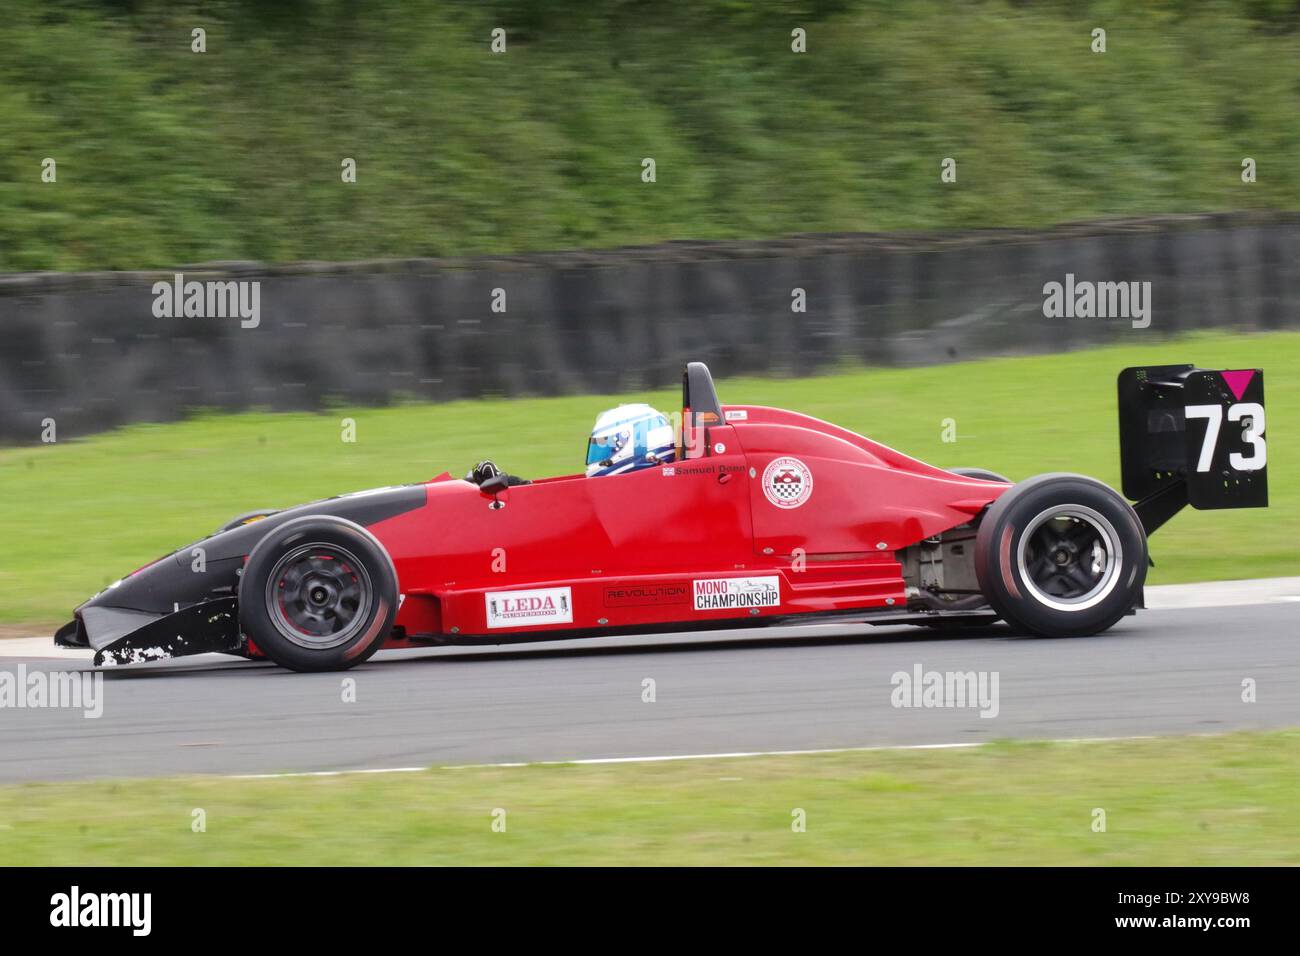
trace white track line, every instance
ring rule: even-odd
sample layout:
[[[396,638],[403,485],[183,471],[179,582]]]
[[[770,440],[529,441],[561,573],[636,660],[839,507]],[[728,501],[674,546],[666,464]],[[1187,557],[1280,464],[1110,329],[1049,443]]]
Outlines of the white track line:
[[[401,767],[399,768],[360,768],[330,771],[312,771],[277,773],[216,775],[232,779],[268,779],[302,777],[330,777],[357,774],[385,774],[423,772],[434,768],[428,767]]]
[[[1300,601],[1300,577],[1274,578],[1155,586],[1146,589],[1145,594],[1148,609],[1158,610],[1237,606]]]
[[[64,659],[89,661],[93,659],[93,650],[65,648],[54,645],[52,637],[24,637],[0,639],[0,659]]]
[[[532,766],[601,765],[668,762],[677,761],[852,753],[962,749],[972,749],[992,745],[993,741],[901,745],[885,745],[857,747],[712,753],[588,758],[564,760],[526,761],[389,768],[360,768],[343,770],[221,775],[233,779],[272,779],[306,777],[330,777],[357,774],[408,773],[441,770],[517,768]],[[1028,739],[1022,742],[1066,744],[1119,742],[1154,739],[1156,734],[1111,737],[1077,738]],[[1210,734],[1178,736],[1216,736]]]

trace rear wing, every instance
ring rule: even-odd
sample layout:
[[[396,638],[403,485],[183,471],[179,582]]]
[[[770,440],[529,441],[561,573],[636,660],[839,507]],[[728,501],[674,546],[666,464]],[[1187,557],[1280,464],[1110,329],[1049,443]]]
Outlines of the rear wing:
[[[1266,507],[1268,502],[1263,369],[1205,370],[1188,364],[1126,368],[1118,376],[1118,403],[1123,494],[1132,499],[1148,535],[1187,503],[1199,509]]]

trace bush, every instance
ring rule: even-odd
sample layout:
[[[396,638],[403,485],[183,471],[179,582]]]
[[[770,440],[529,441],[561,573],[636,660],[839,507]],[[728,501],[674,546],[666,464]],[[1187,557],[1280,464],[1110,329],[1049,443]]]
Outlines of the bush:
[[[616,2],[501,0],[495,3],[189,2],[44,3],[12,0],[0,46],[0,270],[166,267],[222,259],[286,260],[424,256],[650,243],[675,238],[757,238],[791,233],[1042,224],[1107,215],[1245,208],[1300,208],[1300,183],[1289,169],[1300,150],[1295,5],[1259,0],[1240,11],[1227,3],[1078,4],[859,0]],[[496,25],[507,29],[508,51],[494,56],[487,44]],[[939,182],[943,158],[957,159],[958,183]],[[1108,52],[1090,52],[1092,27],[1107,29]],[[794,27],[807,30],[808,53],[789,50]],[[191,53],[191,30],[206,29],[207,53]],[[339,164],[356,159],[358,182],[342,184]],[[1241,183],[1241,162],[1256,160],[1258,183]],[[644,157],[656,159],[657,183],[640,181]],[[40,181],[44,158],[57,161],[57,183]]]

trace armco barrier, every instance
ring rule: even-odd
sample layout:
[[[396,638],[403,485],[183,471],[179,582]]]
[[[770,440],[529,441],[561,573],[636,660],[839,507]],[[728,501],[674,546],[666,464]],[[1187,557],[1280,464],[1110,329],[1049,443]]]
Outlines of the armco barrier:
[[[1300,325],[1300,214],[1176,215],[1078,224],[1039,231],[990,230],[947,234],[836,234],[747,243],[680,242],[645,248],[452,260],[420,260],[279,266],[233,263],[185,267],[158,273],[0,275],[0,442],[38,442],[44,419],[53,418],[61,440],[130,422],[175,420],[188,408],[314,410],[330,399],[356,403],[622,391],[672,385],[686,359],[706,360],[719,377],[740,373],[806,375],[845,361],[882,365],[920,365],[993,355],[1056,351],[1206,328],[1266,330]],[[1151,282],[1151,324],[1142,330],[1123,318],[1047,318],[1043,286],[1068,274],[1090,282]],[[189,280],[260,281],[260,323],[245,329],[237,317],[155,318],[153,284],[172,281],[176,271]],[[796,287],[806,294],[806,312],[791,311]],[[505,312],[492,311],[496,289],[505,290]]]

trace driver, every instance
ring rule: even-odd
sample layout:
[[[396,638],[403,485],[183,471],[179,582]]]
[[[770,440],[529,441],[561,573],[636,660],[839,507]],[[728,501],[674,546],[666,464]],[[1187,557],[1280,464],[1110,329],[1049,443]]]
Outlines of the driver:
[[[674,461],[676,457],[675,440],[672,426],[666,416],[646,403],[620,405],[599,415],[589,440],[585,472],[589,478],[619,474]],[[498,475],[505,475],[510,486],[529,484],[529,480],[504,473],[492,460],[484,460],[475,465],[465,477],[480,487],[483,482]]]
[[[598,416],[589,441],[586,462],[587,477],[605,476],[624,473],[676,460],[673,429],[667,417],[647,404],[621,405]]]

